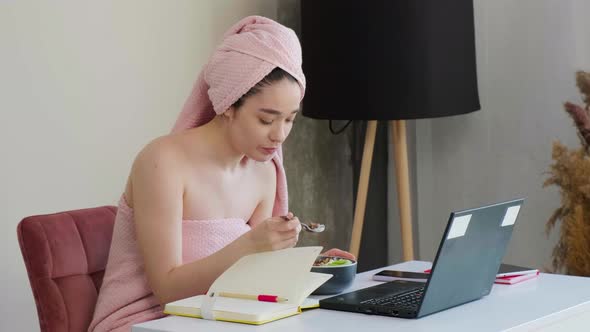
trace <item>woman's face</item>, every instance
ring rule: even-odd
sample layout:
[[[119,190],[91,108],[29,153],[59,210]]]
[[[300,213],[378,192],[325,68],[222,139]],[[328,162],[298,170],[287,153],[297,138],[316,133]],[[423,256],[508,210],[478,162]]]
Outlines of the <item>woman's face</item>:
[[[269,161],[285,140],[291,131],[295,117],[298,111],[301,97],[301,91],[298,83],[286,79],[282,80],[263,87],[260,92],[245,99],[244,103],[238,109],[230,108],[226,113],[230,120],[229,131],[234,146],[248,157],[258,161]]]

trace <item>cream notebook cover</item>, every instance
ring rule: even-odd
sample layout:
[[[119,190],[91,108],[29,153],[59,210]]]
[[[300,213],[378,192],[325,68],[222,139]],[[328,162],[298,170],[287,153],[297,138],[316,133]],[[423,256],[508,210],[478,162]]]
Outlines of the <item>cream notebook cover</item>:
[[[249,324],[261,324],[300,313],[302,309],[318,307],[318,302],[307,298],[312,292],[333,276],[329,274],[309,272],[322,247],[298,247],[249,255],[241,258],[214,281],[206,295],[201,295],[172,302],[165,305],[164,313],[169,314],[199,318],[203,318],[201,307],[213,294],[232,293],[253,295],[266,294],[287,298],[286,302],[277,303],[215,296],[211,311],[214,320],[237,322]]]

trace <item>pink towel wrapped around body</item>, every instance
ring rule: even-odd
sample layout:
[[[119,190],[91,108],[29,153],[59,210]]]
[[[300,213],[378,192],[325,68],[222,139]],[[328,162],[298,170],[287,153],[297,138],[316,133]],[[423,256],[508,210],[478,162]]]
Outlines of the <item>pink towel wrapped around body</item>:
[[[293,76],[301,86],[301,99],[305,91],[305,79],[301,67],[301,49],[297,37],[293,31],[265,17],[251,16],[243,19],[226,32],[223,41],[203,68],[171,132],[177,132],[202,125],[213,119],[215,115],[223,113],[234,103],[275,68],[279,67]],[[120,198],[108,262],[89,331],[129,331],[131,325],[164,316],[162,309],[148,285],[143,263],[137,244],[134,226],[133,211],[125,201],[125,197]],[[217,220],[182,220],[183,264],[211,255],[239,237],[250,229],[247,221],[237,218]],[[282,161],[282,152],[280,148],[272,158],[277,170],[277,190],[272,215],[285,215],[288,210],[287,184]]]

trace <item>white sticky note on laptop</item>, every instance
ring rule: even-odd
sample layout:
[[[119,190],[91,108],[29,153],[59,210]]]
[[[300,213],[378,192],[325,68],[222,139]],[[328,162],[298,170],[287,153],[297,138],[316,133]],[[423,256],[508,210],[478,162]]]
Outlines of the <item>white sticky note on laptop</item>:
[[[515,222],[519,213],[520,205],[516,205],[518,206],[513,206],[508,208],[503,220],[501,224],[502,227],[513,225]]]
[[[464,236],[468,227],[470,220],[472,216],[471,214],[467,215],[461,216],[454,218],[450,229],[448,234],[447,239],[450,239],[459,237]]]

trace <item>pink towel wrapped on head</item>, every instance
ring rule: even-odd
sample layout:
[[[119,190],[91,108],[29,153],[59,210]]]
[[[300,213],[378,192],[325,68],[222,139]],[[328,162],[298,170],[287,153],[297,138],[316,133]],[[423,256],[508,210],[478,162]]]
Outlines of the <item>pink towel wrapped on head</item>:
[[[293,76],[301,86],[301,100],[305,92],[305,77],[301,68],[302,60],[300,43],[294,31],[268,18],[257,16],[251,16],[243,19],[237,23],[226,32],[222,43],[215,51],[208,62],[201,71],[192,91],[181,112],[172,131],[175,132],[190,128],[197,127],[210,121],[217,114],[223,113],[243,95],[259,82],[275,68],[279,67]],[[282,150],[280,147],[277,154],[273,159],[277,168],[277,196],[272,215],[283,215],[287,213],[288,207],[287,182],[282,162]]]
[[[257,16],[251,16],[243,19],[235,25],[225,34],[222,44],[218,47],[202,70],[171,132],[177,132],[202,125],[210,121],[217,114],[223,113],[243,95],[259,82],[275,68],[279,67],[293,76],[301,86],[301,99],[305,90],[305,78],[301,69],[301,51],[299,42],[294,32],[272,20]],[[119,203],[108,261],[93,318],[88,331],[129,331],[132,324],[163,317],[162,309],[148,285],[143,263],[137,244],[134,222],[133,211],[122,196]],[[182,231],[182,251],[183,263],[187,263],[210,255],[222,248],[250,229],[245,220],[235,219],[222,220],[183,220]],[[287,184],[282,161],[282,152],[280,148],[272,159],[277,169],[277,191],[272,216],[287,214],[288,210]]]

